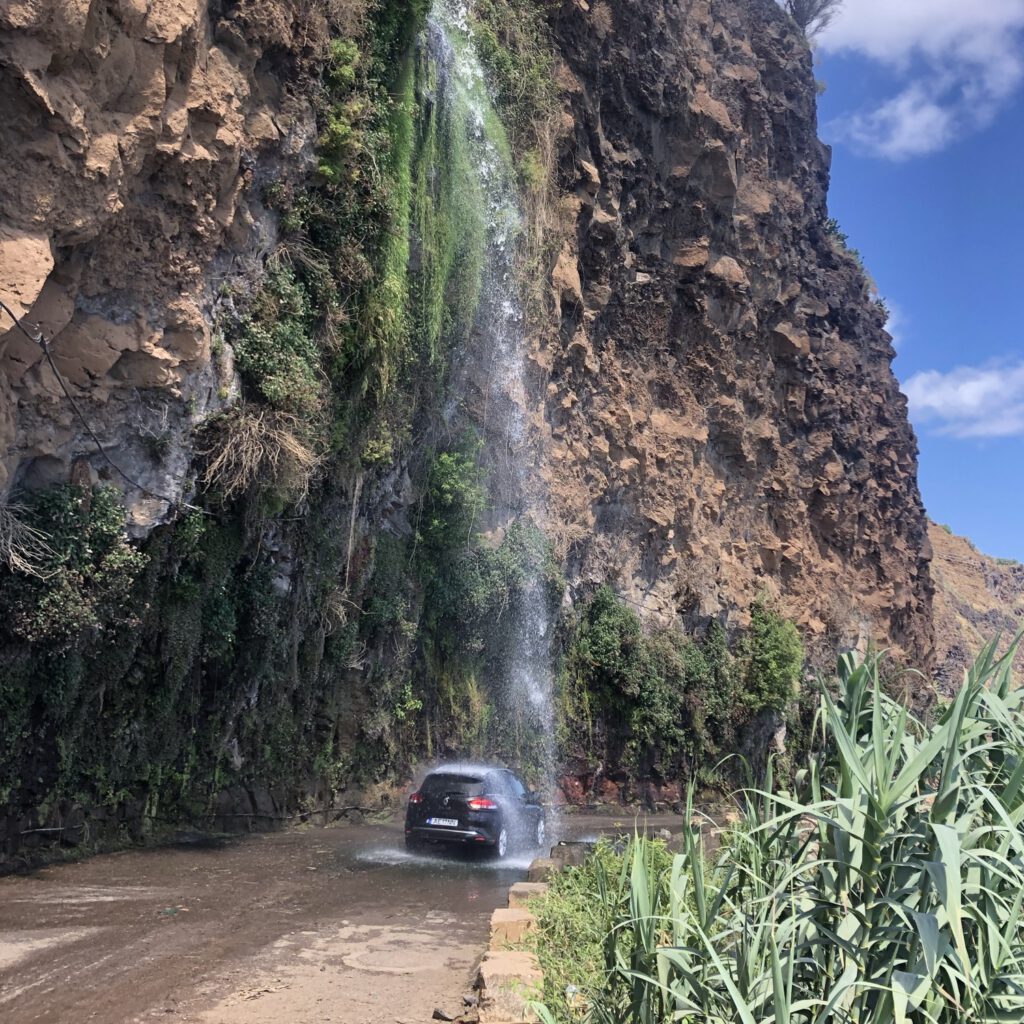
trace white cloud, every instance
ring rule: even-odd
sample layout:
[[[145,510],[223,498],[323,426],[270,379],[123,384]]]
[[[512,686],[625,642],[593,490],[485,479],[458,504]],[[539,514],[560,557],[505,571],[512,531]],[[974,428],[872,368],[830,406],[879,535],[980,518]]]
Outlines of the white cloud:
[[[1000,365],[994,364],[981,367],[958,367],[947,372],[925,371],[915,374],[905,382],[903,389],[909,400],[911,417],[917,425],[932,424],[942,433],[960,438],[1024,437],[1024,361]]]
[[[838,16],[819,38],[818,45],[823,53],[857,53],[887,65],[903,82],[897,93],[871,110],[855,112],[832,123],[832,130],[867,151],[897,161],[938,151],[960,136],[989,125],[1009,97],[1024,83],[1024,0],[846,0]]]
[[[893,348],[900,351],[905,343],[908,329],[910,325],[910,319],[901,306],[889,298],[885,298],[884,302],[888,311],[888,318],[884,329],[891,335]]]

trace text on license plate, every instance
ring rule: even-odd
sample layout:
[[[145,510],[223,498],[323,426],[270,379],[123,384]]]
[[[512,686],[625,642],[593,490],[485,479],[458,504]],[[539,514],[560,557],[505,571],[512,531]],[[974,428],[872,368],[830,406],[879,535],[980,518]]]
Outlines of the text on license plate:
[[[457,827],[459,823],[457,819],[432,817],[427,819],[427,824],[432,826],[451,827]]]

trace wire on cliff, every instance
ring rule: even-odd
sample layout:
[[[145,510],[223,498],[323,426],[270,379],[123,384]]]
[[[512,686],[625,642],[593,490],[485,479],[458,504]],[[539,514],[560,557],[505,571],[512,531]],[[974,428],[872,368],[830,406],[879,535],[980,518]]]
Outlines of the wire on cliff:
[[[95,445],[98,452],[116,474],[132,487],[141,492],[168,504],[168,511],[181,508],[207,514],[203,509],[153,490],[131,477],[112,459],[105,446],[91,426],[72,393],[64,377],[56,365],[50,350],[49,343],[38,325],[28,324],[18,317],[4,301],[0,299],[0,307],[11,319],[19,331],[31,342],[41,349],[46,360],[76,416]]]

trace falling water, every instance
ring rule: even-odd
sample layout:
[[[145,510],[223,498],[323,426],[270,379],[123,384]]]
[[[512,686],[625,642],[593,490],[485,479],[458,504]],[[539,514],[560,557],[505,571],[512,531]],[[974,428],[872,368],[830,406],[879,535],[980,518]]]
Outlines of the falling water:
[[[427,51],[436,71],[436,101],[449,123],[457,125],[468,152],[474,187],[464,201],[477,203],[485,227],[480,296],[473,341],[456,359],[454,392],[474,407],[471,416],[485,436],[495,521],[506,525],[519,520],[543,527],[542,499],[537,496],[538,476],[529,472],[535,460],[527,429],[526,342],[523,302],[516,272],[516,258],[523,225],[515,171],[506,139],[488,93],[484,71],[474,47],[470,25],[470,0],[434,0],[427,26]],[[553,782],[555,758],[549,611],[541,572],[537,571],[506,614],[509,631],[504,679],[489,682],[502,688],[496,702],[515,716],[524,754],[529,747],[549,785]]]

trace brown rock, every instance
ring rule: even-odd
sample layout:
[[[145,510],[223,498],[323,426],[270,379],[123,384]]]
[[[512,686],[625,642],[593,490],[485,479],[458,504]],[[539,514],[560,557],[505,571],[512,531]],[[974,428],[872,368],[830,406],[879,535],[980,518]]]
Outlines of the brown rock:
[[[48,232],[18,229],[8,225],[0,224],[0,297],[18,317],[26,316],[39,296],[45,282],[55,264]],[[13,326],[5,313],[0,318],[0,336]],[[8,166],[5,173],[10,174],[12,169]]]
[[[537,882],[517,882],[509,889],[509,907],[517,909],[524,908],[528,905],[529,901],[546,893],[550,887],[547,883]]]
[[[783,323],[776,326],[772,332],[772,336],[776,351],[780,356],[786,358],[809,355],[811,350],[810,340],[806,332],[799,330],[789,323]]]
[[[494,950],[504,949],[521,941],[527,933],[535,929],[536,925],[536,917],[522,907],[508,907],[493,910],[491,920],[490,943],[489,949]]]
[[[826,234],[828,155],[816,137],[815,85],[807,48],[776,4],[697,0],[683,5],[635,5],[615,23],[614,47],[565,10],[552,18],[567,80],[577,84],[565,93],[571,135],[562,151],[561,179],[574,185],[574,206],[563,206],[583,288],[581,308],[555,310],[550,332],[536,341],[549,355],[550,397],[537,417],[536,445],[558,455],[544,468],[546,512],[555,532],[572,536],[569,592],[584,595],[609,579],[653,621],[699,630],[707,617],[727,615],[729,628],[742,622],[755,595],[769,587],[787,616],[806,623],[813,658],[830,665],[837,638],[861,629],[923,669],[931,656],[931,592],[923,511],[916,482],[916,444],[889,360],[892,354],[859,267],[838,257]],[[589,784],[570,798],[590,799]],[[630,413],[608,419],[608,408]],[[596,169],[581,174],[581,159]]]
[[[191,453],[178,446],[196,419],[222,407],[222,388],[210,366],[210,334],[221,278],[210,280],[214,258],[243,271],[250,288],[273,232],[254,180],[296,182],[309,170],[316,125],[299,65],[313,64],[330,40],[322,8],[296,13],[289,0],[271,0],[213,11],[201,0],[94,4],[75,0],[59,4],[29,2],[5,5],[0,13],[0,107],[0,151],[5,154],[5,182],[0,230],[0,298],[53,339],[54,360],[79,399],[103,415],[92,415],[103,438],[129,448],[119,456],[133,475],[147,477],[162,493],[178,495],[187,484]],[[36,463],[66,468],[73,453],[95,448],[38,348],[0,320],[0,398],[11,412],[3,425],[1,500],[18,467],[34,475]],[[140,437],[175,435],[175,448],[158,469],[142,448]],[[140,534],[161,520],[151,511],[137,520]],[[131,488],[126,503],[140,507],[151,498]],[[273,79],[261,68],[272,51]]]
[[[736,288],[749,288],[749,282],[746,274],[735,259],[729,256],[721,256],[709,269],[709,274]]]
[[[533,883],[547,883],[555,873],[560,870],[561,865],[551,858],[537,858],[530,865],[528,869],[527,881]]]
[[[484,954],[479,967],[475,987],[480,993],[479,1011],[481,1024],[527,1024],[538,1020],[534,1011],[528,1009],[528,1003],[540,997],[540,988],[544,979],[534,954],[515,951],[490,951]]]
[[[552,285],[559,300],[563,305],[567,303],[583,305],[582,288],[576,257],[567,243],[563,248],[552,272]]]

